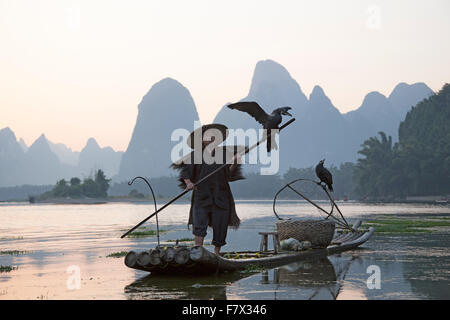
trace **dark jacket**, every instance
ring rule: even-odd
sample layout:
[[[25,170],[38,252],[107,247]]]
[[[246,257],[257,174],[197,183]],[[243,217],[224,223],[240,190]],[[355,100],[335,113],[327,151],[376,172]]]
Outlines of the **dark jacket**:
[[[237,164],[232,172],[230,169],[230,164],[206,180],[199,184],[192,192],[191,203],[188,225],[193,224],[193,209],[194,205],[199,206],[207,206],[213,204],[224,209],[228,209],[230,213],[228,225],[235,228],[239,228],[240,220],[236,213],[234,199],[228,182],[244,179],[241,172],[241,165]],[[198,164],[194,164],[194,150],[189,156],[185,157],[179,162],[172,164],[172,168],[179,170],[179,186],[183,189],[187,188],[183,179],[189,179],[194,183],[221,166],[223,164],[208,164],[204,163]],[[226,152],[224,151],[224,164],[225,162]],[[192,159],[187,162],[186,159]]]

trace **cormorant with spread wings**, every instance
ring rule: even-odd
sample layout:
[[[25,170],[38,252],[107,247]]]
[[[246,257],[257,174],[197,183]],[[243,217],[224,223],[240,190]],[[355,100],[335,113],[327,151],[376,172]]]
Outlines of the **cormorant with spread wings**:
[[[267,129],[267,152],[277,148],[275,141],[272,142],[271,135],[271,129],[277,129],[282,120],[282,115],[293,116],[287,111],[293,108],[289,107],[283,107],[275,109],[271,114],[267,114],[256,102],[238,102],[228,105],[228,108],[237,110],[248,113],[251,116],[258,122],[262,125],[264,129]]]

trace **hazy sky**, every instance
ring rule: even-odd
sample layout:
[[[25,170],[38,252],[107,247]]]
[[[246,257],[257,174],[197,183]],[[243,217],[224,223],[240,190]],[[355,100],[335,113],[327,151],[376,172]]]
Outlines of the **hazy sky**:
[[[202,122],[211,122],[223,104],[247,96],[254,67],[260,59],[272,59],[284,65],[308,97],[315,84],[321,85],[338,110],[346,112],[359,107],[365,94],[376,89],[387,96],[398,82],[424,82],[437,92],[445,82],[450,82],[450,0],[424,0],[284,1],[240,0],[166,1],[60,0],[0,0],[0,128],[8,126],[29,145],[43,132],[52,142],[62,142],[79,151],[90,137],[95,137],[101,146],[111,146],[117,150],[126,150],[136,120],[138,103],[154,83],[165,77],[175,78],[188,88],[197,106]]]

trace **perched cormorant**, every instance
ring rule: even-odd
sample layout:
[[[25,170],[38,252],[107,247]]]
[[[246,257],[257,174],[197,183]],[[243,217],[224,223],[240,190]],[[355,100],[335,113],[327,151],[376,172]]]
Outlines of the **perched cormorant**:
[[[327,169],[323,166],[325,159],[321,160],[320,161],[316,167],[315,170],[317,176],[320,180],[322,184],[323,181],[328,187],[328,190],[332,192],[333,192],[332,183],[333,185],[332,175],[328,169]]]
[[[283,107],[275,109],[270,115],[265,112],[256,102],[239,102],[228,105],[228,108],[237,110],[248,113],[251,116],[258,122],[262,125],[264,129],[267,129],[267,152],[277,148],[275,140],[272,147],[271,134],[271,129],[277,129],[282,120],[282,115],[292,116],[288,111],[292,107]]]

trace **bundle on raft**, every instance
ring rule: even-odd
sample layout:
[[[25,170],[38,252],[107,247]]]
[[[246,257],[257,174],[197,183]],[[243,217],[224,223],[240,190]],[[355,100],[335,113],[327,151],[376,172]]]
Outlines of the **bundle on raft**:
[[[273,268],[294,262],[310,259],[320,259],[330,255],[353,249],[366,242],[371,236],[374,231],[374,228],[364,229],[359,229],[361,222],[359,221],[354,224],[352,229],[347,232],[336,231],[333,239],[330,245],[324,248],[314,248],[301,251],[282,251],[275,252],[274,250],[262,251],[226,252],[222,256],[218,256],[201,246],[187,247],[188,246],[160,247],[140,252],[130,251],[125,258],[125,265],[130,268],[136,269],[153,273],[161,273],[173,275],[195,273],[199,274],[230,272],[247,269],[252,267],[267,268]]]

